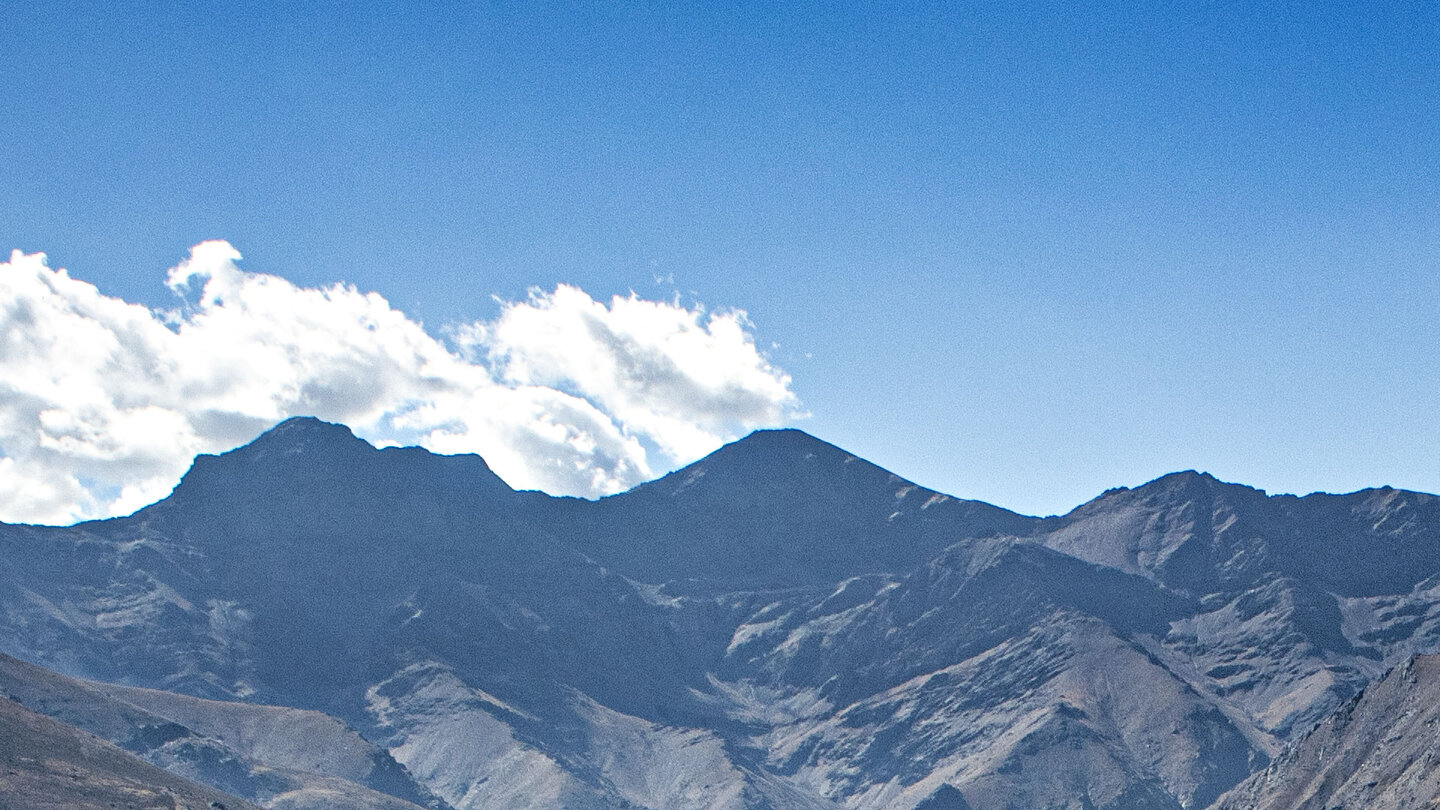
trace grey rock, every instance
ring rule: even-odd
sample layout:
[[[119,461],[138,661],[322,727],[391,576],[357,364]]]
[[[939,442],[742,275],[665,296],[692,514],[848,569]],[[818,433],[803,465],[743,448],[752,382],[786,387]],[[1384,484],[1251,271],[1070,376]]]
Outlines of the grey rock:
[[[256,805],[169,773],[95,736],[28,709],[11,700],[0,700],[0,806],[17,810],[105,810],[116,807],[185,808],[225,808],[229,810],[258,810]]]
[[[1326,808],[1365,808],[1369,810],[1412,810],[1436,805],[1440,792],[1440,656],[1422,656],[1411,659],[1363,691],[1295,743],[1266,768],[1235,787],[1214,805],[1214,810],[1322,810]]]

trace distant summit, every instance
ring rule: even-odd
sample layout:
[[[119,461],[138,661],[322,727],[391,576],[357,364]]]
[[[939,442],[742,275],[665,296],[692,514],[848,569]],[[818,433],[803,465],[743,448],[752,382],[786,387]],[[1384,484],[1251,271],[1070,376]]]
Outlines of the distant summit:
[[[591,533],[588,547],[634,577],[656,581],[680,579],[741,581],[754,586],[794,585],[835,580],[868,572],[904,570],[934,556],[960,536],[1028,533],[1037,521],[981,502],[960,500],[921,487],[800,430],[760,430],[660,479],[601,501],[596,512],[602,530]]]
[[[167,511],[168,502],[203,502],[213,509],[270,509],[281,503],[309,502],[316,508],[338,498],[348,502],[368,493],[380,504],[405,499],[401,490],[465,489],[471,497],[495,497],[513,492],[477,455],[439,456],[417,447],[378,449],[358,437],[346,426],[308,417],[294,417],[284,421],[246,445],[219,455],[199,455],[170,498],[142,512]]]
[[[252,442],[240,448],[250,454],[260,454],[271,452],[294,454],[305,452],[325,452],[327,448],[345,446],[364,441],[358,438],[348,426],[324,421],[312,416],[290,417],[263,433]]]

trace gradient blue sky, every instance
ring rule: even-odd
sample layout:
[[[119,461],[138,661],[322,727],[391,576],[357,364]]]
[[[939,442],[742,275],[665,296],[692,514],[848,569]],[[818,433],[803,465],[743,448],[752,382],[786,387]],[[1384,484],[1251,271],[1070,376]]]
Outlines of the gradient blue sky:
[[[624,292],[743,308],[812,416],[796,425],[925,485],[1032,513],[1061,512],[1102,491],[1189,467],[1273,491],[1347,490],[1380,483],[1440,492],[1440,8],[1430,3],[1218,3],[800,4],[316,3],[66,4],[35,2],[7,8],[0,35],[0,250],[39,251],[112,296],[170,307],[163,276],[198,241],[223,237],[244,252],[246,267],[312,286],[345,279],[436,327],[496,314],[495,297],[520,299],[527,287],[574,283],[598,298]]]

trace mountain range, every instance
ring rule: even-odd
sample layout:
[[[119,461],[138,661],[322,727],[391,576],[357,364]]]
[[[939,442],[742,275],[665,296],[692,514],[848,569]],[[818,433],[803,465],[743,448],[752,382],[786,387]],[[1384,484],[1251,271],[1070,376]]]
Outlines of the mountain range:
[[[171,496],[128,517],[58,528],[0,524],[0,653],[0,695],[182,776],[271,808],[851,810],[1178,810],[1355,806],[1424,807],[1440,783],[1424,753],[1434,740],[1413,716],[1440,687],[1432,660],[1413,656],[1440,649],[1440,499],[1385,487],[1343,495],[1275,496],[1190,471],[1107,492],[1063,516],[1036,518],[927,490],[798,430],[760,431],[668,476],[598,502],[511,490],[477,456],[438,456],[416,448],[374,448],[342,426],[294,418],[229,454],[199,457]]]

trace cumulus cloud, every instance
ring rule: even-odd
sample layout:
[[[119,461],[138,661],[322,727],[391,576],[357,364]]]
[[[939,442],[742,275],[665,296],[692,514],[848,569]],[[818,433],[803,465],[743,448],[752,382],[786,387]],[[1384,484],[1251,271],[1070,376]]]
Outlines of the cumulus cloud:
[[[502,314],[494,323],[472,325],[458,330],[456,341],[469,358],[485,361],[498,378],[511,385],[539,385],[576,393],[597,404],[627,432],[650,437],[665,454],[678,458],[693,458],[715,448],[715,436],[733,433],[736,425],[773,424],[784,420],[794,404],[787,377],[767,363],[751,341],[745,313],[736,311],[709,314],[666,303],[639,299],[634,295],[613,298],[607,307],[575,287],[561,285],[552,294],[533,290],[528,301],[503,304]]]
[[[288,416],[310,415],[347,424],[373,443],[419,444],[439,453],[478,452],[512,486],[588,496],[614,493],[701,455],[755,427],[783,423],[799,414],[789,377],[757,350],[745,314],[621,296],[602,304],[574,286],[532,292],[526,301],[504,303],[496,320],[456,326],[438,339],[378,295],[340,284],[324,288],[301,288],[282,278],[240,269],[240,253],[224,241],[200,243],[165,279],[178,298],[174,310],[157,311],[102,294],[96,287],[47,266],[44,255],[15,252],[0,267],[0,521],[58,523],[127,513],[168,494],[195,454],[231,449]]]

